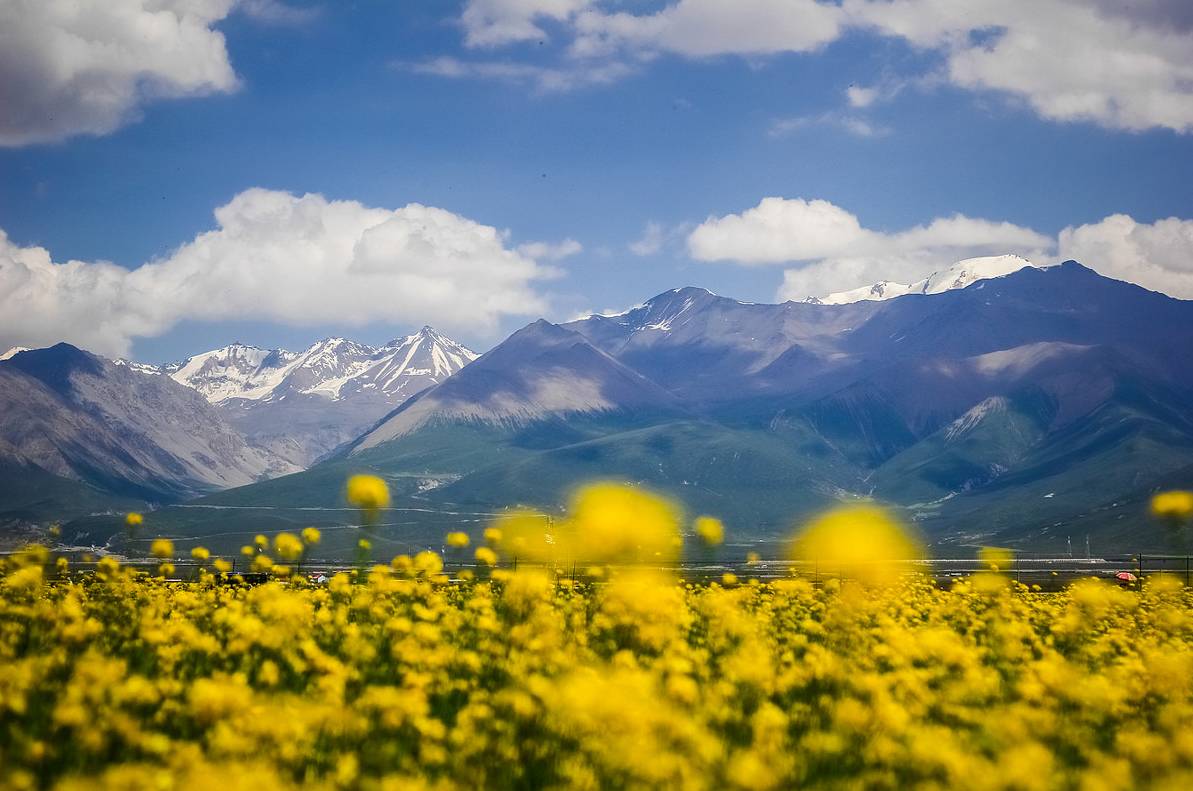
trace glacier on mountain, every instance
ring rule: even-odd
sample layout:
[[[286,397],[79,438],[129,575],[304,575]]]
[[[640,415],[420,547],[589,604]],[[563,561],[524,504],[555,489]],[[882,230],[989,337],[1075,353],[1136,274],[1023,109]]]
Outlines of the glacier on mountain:
[[[871,285],[833,293],[821,297],[810,296],[804,299],[804,303],[827,305],[849,304],[861,301],[881,301],[909,294],[935,294],[950,290],[965,288],[978,281],[1004,276],[1028,267],[1044,268],[1018,255],[1001,255],[965,259],[912,284],[902,284],[890,281],[884,281]]]

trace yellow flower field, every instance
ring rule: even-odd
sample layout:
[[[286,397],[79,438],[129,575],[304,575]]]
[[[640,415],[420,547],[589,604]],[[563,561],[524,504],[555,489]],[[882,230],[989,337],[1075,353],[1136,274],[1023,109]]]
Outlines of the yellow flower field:
[[[216,569],[193,582],[166,582],[105,561],[97,574],[74,577],[40,550],[10,559],[0,583],[0,779],[7,788],[121,789],[244,788],[817,788],[1093,789],[1193,787],[1193,596],[1176,581],[1155,576],[1138,592],[1087,579],[1058,594],[1028,589],[991,570],[944,590],[913,572],[813,584],[805,580],[694,585],[642,564],[608,564],[598,577],[575,583],[538,565],[487,567],[494,550],[488,552],[471,579],[449,580],[432,553],[333,577],[327,586],[309,586],[298,575],[256,586],[230,585]],[[611,500],[629,519],[656,518],[668,533],[673,516],[615,491]],[[522,514],[485,533],[497,547],[527,524]],[[657,534],[618,551],[669,552]],[[596,525],[601,507],[579,499],[578,524]],[[589,535],[625,539],[619,516]],[[297,558],[302,548],[283,538],[278,547]],[[887,544],[894,528],[880,520],[876,529]]]
[[[631,574],[600,586],[556,584],[540,571],[523,571],[500,580],[453,586],[377,568],[359,586],[340,575],[326,588],[143,582],[120,571],[83,583],[45,581],[35,566],[7,574],[0,599],[0,758],[7,787],[122,788],[271,787],[787,787],[1118,788],[1147,786],[1188,788],[1193,781],[1193,598],[1175,585],[1153,584],[1139,594],[1088,581],[1061,595],[1039,594],[1005,583],[944,590],[912,580],[893,588],[814,587],[801,581],[741,587],[691,586]]]

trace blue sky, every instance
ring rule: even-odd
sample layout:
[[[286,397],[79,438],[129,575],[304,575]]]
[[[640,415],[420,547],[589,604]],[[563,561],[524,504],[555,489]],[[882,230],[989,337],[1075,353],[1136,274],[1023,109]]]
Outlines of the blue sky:
[[[675,3],[597,4],[574,0],[523,4],[475,1],[482,23],[467,20],[465,3],[249,3],[237,9],[215,0],[204,29],[223,40],[235,83],[191,85],[164,99],[139,75],[133,97],[114,119],[93,115],[48,131],[11,122],[0,155],[0,222],[13,261],[34,246],[46,249],[52,263],[109,261],[131,272],[149,261],[166,262],[218,224],[212,212],[250,189],[357,202],[363,209],[393,211],[415,202],[498,232],[497,245],[427,289],[403,279],[392,311],[375,292],[323,314],[306,307],[319,283],[261,315],[249,300],[223,308],[225,289],[252,288],[269,300],[271,277],[209,284],[188,295],[182,292],[218,255],[231,272],[242,271],[290,242],[241,240],[191,254],[189,278],[148,278],[134,287],[108,272],[92,290],[109,295],[82,309],[57,276],[41,291],[0,278],[0,343],[35,345],[59,337],[152,361],[174,359],[235,340],[300,348],[323,335],[340,334],[377,342],[429,323],[482,350],[541,313],[562,321],[582,311],[623,308],[671,287],[692,284],[746,300],[767,301],[923,274],[954,258],[1009,250],[1047,260],[1074,251],[1104,259],[1086,262],[1104,272],[1188,299],[1193,255],[1193,118],[1164,111],[1081,110],[1074,119],[1058,95],[1065,78],[1018,88],[991,65],[981,78],[959,76],[960,47],[856,25],[812,46],[797,41],[786,49],[745,37],[708,54],[707,37],[626,35],[597,54],[579,55],[585,13],[629,7],[633,23],[674,10]],[[1190,29],[1158,0],[1153,17],[1125,20],[1173,45],[1175,72]],[[904,231],[957,215],[989,222],[958,241],[938,229],[910,240]],[[694,245],[692,233],[702,222],[731,216],[744,219],[713,247]],[[485,303],[484,274],[509,263],[505,254],[524,260],[498,284],[509,292],[499,305]],[[1174,107],[1190,99],[1179,72],[1167,84],[1153,73],[1141,77]],[[55,32],[15,0],[1,0],[37,34]],[[566,241],[579,251],[557,259],[519,246]],[[454,313],[447,291],[475,273],[478,284]],[[45,113],[76,100],[65,91],[28,104]],[[861,229],[809,246],[827,216],[833,235],[855,220]],[[746,214],[768,196],[785,199],[765,222]],[[1112,108],[1129,92],[1139,85],[1106,87]],[[0,88],[23,91],[29,81],[8,74]],[[131,316],[158,299],[165,315]],[[871,90],[878,98],[851,101],[850,86]],[[1004,30],[1035,23],[1011,15]],[[271,273],[280,292],[289,278]],[[909,6],[909,20],[930,11]],[[1131,225],[1103,223],[1124,214]],[[775,235],[760,253],[757,241]]]

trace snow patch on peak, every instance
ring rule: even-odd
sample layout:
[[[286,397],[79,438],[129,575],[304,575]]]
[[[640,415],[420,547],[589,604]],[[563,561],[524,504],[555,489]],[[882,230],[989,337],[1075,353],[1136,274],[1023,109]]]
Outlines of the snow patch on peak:
[[[1018,255],[1000,255],[964,259],[915,283],[907,284],[885,281],[820,297],[807,297],[803,301],[810,304],[831,305],[849,304],[861,301],[881,301],[909,294],[936,294],[951,290],[966,288],[976,282],[1008,275],[1027,267],[1044,268]]]
[[[116,365],[123,367],[136,372],[148,375],[162,375],[165,373],[162,368],[154,365],[141,363],[124,358],[118,358],[111,361]]]
[[[961,437],[973,430],[989,415],[1006,411],[1009,402],[1005,397],[995,396],[986,399],[976,405],[945,428],[945,436],[948,441],[952,441]]]
[[[977,281],[1005,276],[1027,267],[1036,267],[1031,261],[1016,255],[1003,255],[967,259],[959,261],[948,268],[912,285],[912,293],[933,294],[966,287]]]
[[[198,355],[165,369],[174,379],[197,390],[213,403],[235,400],[263,402],[278,401],[293,395],[317,396],[331,400],[340,400],[358,393],[378,394],[395,405],[416,392],[451,375],[476,358],[477,354],[427,325],[417,332],[392,341],[378,348],[341,337],[331,337],[318,341],[299,353],[235,344]]]
[[[663,316],[654,317],[654,321],[643,326],[642,330],[669,331],[672,327],[673,322],[678,318],[691,309],[695,302],[692,297],[686,297],[677,310],[665,312]]]
[[[253,346],[237,343],[194,356],[182,362],[167,366],[165,370],[174,380],[198,390],[210,403],[218,403],[233,397],[254,399],[266,396],[289,372],[300,358],[296,354],[282,350],[268,350]]]
[[[0,354],[0,361],[8,360],[22,352],[30,351],[31,349],[27,347],[15,346],[9,349],[2,354]]]
[[[860,301],[877,301],[889,299],[913,292],[913,286],[886,281],[881,281],[873,285],[830,294],[823,297],[809,297],[804,300],[805,303],[827,305],[835,305],[848,304]]]

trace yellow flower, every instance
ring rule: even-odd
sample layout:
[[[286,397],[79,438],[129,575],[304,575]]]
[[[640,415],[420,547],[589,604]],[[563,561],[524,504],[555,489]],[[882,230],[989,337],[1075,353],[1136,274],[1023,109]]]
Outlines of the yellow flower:
[[[308,545],[315,545],[319,543],[321,539],[321,534],[319,530],[312,526],[308,526],[301,531],[301,537],[303,542]]]
[[[759,553],[754,551],[747,552],[746,560],[747,564],[753,566],[759,563],[761,558]]]
[[[144,518],[142,514],[137,512],[128,512],[125,517],[125,523],[127,527],[132,528],[140,527],[144,523]]]
[[[467,533],[460,531],[448,532],[445,538],[446,545],[453,548],[463,548],[469,546],[470,539]]]
[[[6,589],[27,594],[36,592],[43,583],[44,572],[41,566],[28,566],[8,573],[0,579]]]
[[[695,521],[694,526],[695,532],[699,539],[707,546],[719,546],[724,541],[724,528],[723,523],[719,519],[709,516],[700,516]]]
[[[367,552],[371,550],[372,546],[371,541],[365,538],[360,538],[357,543],[357,548],[361,551]]]
[[[298,559],[302,556],[305,546],[302,540],[291,532],[279,532],[274,539],[274,544],[277,554],[283,559],[289,561],[293,561]]]
[[[241,547],[240,552],[241,555],[247,558],[251,558],[256,554],[256,550],[253,546],[249,545],[245,545]]]
[[[385,481],[379,477],[372,475],[359,474],[349,477],[346,486],[346,499],[352,505],[360,509],[365,515],[370,520],[376,517],[378,511],[390,505],[390,495],[388,487]]]
[[[270,544],[268,537],[263,534],[257,534],[254,538],[254,545],[261,550],[267,550]]]
[[[554,590],[554,584],[546,573],[537,569],[516,572],[512,575],[505,584],[501,600],[513,611],[521,617],[531,614],[537,607],[542,606],[548,601]]]
[[[564,550],[562,544],[552,532],[550,517],[540,512],[526,509],[517,509],[508,512],[498,517],[490,528],[486,530],[486,539],[490,540],[495,536],[499,546],[507,556],[534,561],[548,561]]]
[[[576,558],[586,561],[625,563],[671,563],[677,561],[681,544],[678,510],[674,504],[659,496],[627,485],[611,483],[596,483],[580,488],[572,498],[567,527],[575,546]]]
[[[489,527],[485,529],[483,534],[485,542],[491,545],[500,545],[503,537],[501,529],[497,527]]]
[[[172,576],[175,572],[175,567],[173,563],[167,562],[162,562],[159,567],[159,576],[164,578]]]
[[[814,567],[822,574],[841,574],[873,584],[890,584],[898,578],[908,563],[922,557],[922,547],[884,509],[871,505],[847,505],[832,510],[812,522],[797,536],[793,546],[793,559]]]
[[[174,547],[171,540],[164,538],[158,538],[153,541],[150,548],[150,554],[154,557],[164,559],[173,557],[174,553]]]
[[[415,570],[429,577],[439,573],[443,567],[443,561],[437,553],[430,551],[423,551],[416,554],[413,559],[413,566]]]
[[[209,550],[201,546],[196,546],[191,551],[191,558],[199,562],[204,562],[208,560],[210,556]]]
[[[262,554],[254,557],[251,567],[252,571],[258,573],[268,572],[273,566],[273,560],[267,555]]]
[[[725,572],[722,576],[721,583],[728,588],[738,584],[738,578],[733,572]]]
[[[1005,571],[1011,568],[1013,563],[1014,555],[1013,551],[1005,548],[991,547],[982,547],[979,551],[979,559],[988,570],[995,571]]]
[[[482,546],[477,548],[475,552],[475,558],[478,563],[490,566],[496,565],[497,561],[497,555],[491,548]]]
[[[1193,491],[1173,490],[1158,493],[1151,498],[1150,508],[1152,515],[1158,518],[1171,521],[1185,521],[1193,517]]]
[[[213,561],[213,565],[217,572],[224,573],[231,572],[232,566],[227,560],[221,558],[217,558]]]

